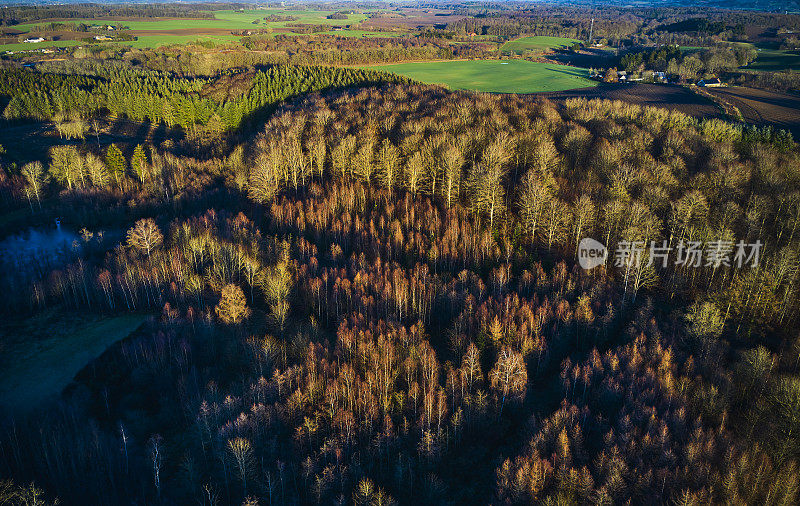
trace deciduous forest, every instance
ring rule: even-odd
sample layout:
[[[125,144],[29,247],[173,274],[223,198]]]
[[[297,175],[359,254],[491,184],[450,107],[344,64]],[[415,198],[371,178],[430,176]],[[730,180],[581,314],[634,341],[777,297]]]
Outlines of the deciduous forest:
[[[800,148],[785,130],[616,101],[454,91],[382,72],[342,67],[252,63],[208,75],[179,69],[185,62],[165,57],[159,70],[150,62],[85,58],[0,67],[0,101],[5,129],[53,125],[45,148],[37,154],[0,148],[0,234],[72,233],[59,248],[31,255],[0,244],[0,354],[36,361],[35,333],[65,336],[63,314],[90,320],[139,314],[142,324],[87,361],[70,382],[37,406],[4,406],[0,426],[0,504],[262,504],[798,504],[800,493]],[[580,262],[584,237],[607,246],[608,260],[588,270]],[[470,32],[478,22],[491,34],[520,28],[473,16],[456,25]],[[627,55],[626,66],[673,57],[669,51]],[[340,50],[377,51],[378,42],[340,43]],[[297,49],[312,64],[331,64],[328,55]],[[407,51],[434,51],[435,43],[407,42]],[[13,363],[0,361],[0,394]],[[138,125],[134,134],[114,133],[114,123]]]

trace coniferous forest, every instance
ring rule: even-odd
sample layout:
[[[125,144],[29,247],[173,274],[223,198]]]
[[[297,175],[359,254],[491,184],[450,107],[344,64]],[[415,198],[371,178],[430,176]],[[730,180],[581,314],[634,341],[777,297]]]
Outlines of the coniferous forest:
[[[458,91],[375,70],[275,62],[193,73],[191,57],[156,68],[150,57],[106,60],[98,55],[26,66],[15,60],[0,65],[0,103],[4,148],[0,150],[0,433],[0,504],[6,505],[561,504],[798,504],[800,495],[800,148],[786,130],[620,101]],[[498,33],[537,23],[471,13],[459,25],[483,24]],[[202,17],[203,7],[147,6],[138,16]],[[585,237],[607,246],[604,261],[585,269]],[[124,321],[127,331],[93,352],[87,336],[108,334]],[[21,249],[34,238],[66,235],[57,248]],[[77,366],[54,391],[44,391],[74,359],[63,350],[79,355]],[[130,15],[119,6],[104,6],[97,16]],[[21,7],[12,12],[19,20],[45,18]],[[374,49],[374,42],[352,43],[360,58]]]

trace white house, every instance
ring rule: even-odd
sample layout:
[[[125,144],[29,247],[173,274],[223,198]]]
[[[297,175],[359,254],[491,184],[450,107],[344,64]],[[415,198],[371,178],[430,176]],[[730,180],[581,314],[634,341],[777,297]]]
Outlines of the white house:
[[[38,37],[34,38],[28,38],[23,41],[25,43],[39,43],[44,41],[45,39],[41,37]]]

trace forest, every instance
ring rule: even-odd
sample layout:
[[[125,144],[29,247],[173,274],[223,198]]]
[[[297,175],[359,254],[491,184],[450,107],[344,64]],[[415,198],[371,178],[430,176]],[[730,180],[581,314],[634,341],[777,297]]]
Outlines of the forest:
[[[67,265],[6,279],[4,307],[23,313],[54,306],[81,312],[147,311],[159,315],[138,334],[110,351],[79,379],[72,398],[41,422],[54,440],[40,440],[40,429],[17,430],[3,441],[3,464],[22,484],[31,479],[70,503],[84,496],[103,504],[138,497],[140,501],[273,502],[385,501],[624,502],[650,496],[666,501],[794,503],[797,492],[800,339],[796,336],[800,207],[796,144],[778,134],[617,103],[574,100],[562,106],[522,97],[497,98],[389,83],[360,91],[329,91],[281,108],[254,140],[221,159],[195,160],[137,146],[129,160],[116,146],[97,153],[90,144],[54,150],[44,164],[33,161],[5,179],[5,196],[41,214],[42,204],[89,225],[132,216],[125,240],[107,253],[94,249]],[[766,244],[757,266],[740,270],[733,264],[656,268],[643,262],[583,272],[575,263],[576,242],[586,235],[612,245],[624,240],[680,241],[741,238]],[[501,463],[488,459],[473,469],[471,453],[499,452]],[[514,440],[484,438],[487,427]],[[477,475],[468,487],[463,473]]]
[[[9,26],[31,22],[43,19],[62,18],[87,18],[102,19],[108,17],[125,17],[142,18],[165,17],[194,18],[212,18],[213,16],[209,11],[209,6],[216,10],[245,8],[245,3],[227,3],[219,2],[212,4],[198,2],[177,4],[163,3],[124,4],[83,2],[64,5],[55,4],[51,5],[6,5],[0,12],[0,25]]]
[[[260,51],[277,52],[284,42],[291,61],[253,62],[249,53],[220,56],[221,70],[199,71],[201,56],[175,49],[135,51],[135,57],[110,58],[98,52],[25,66],[9,61],[0,66],[1,127],[47,147],[23,151],[8,143],[0,154],[0,505],[90,504],[233,505],[334,504],[754,504],[789,505],[800,501],[800,149],[790,132],[618,101],[453,91],[382,72],[328,65],[352,52],[444,50],[436,36],[391,43],[386,39],[306,39],[252,37]],[[107,321],[124,315],[141,319],[41,404],[27,408],[4,405],[9,358],[44,353],[36,335],[70,336],[70,318]],[[749,57],[745,50],[727,46],[691,57],[674,47],[621,55],[625,67]],[[50,255],[5,250],[9,239],[60,233],[68,240]],[[510,34],[519,24],[498,22],[503,12],[456,22],[453,28]],[[607,248],[607,258],[590,269],[583,264],[586,238]],[[625,19],[612,27],[598,18],[594,30],[622,30]],[[329,40],[330,56],[316,51]]]
[[[91,75],[73,75],[12,69],[0,71],[0,93],[11,98],[3,113],[8,120],[27,119],[51,120],[57,118],[66,124],[73,124],[67,131],[79,130],[81,138],[88,129],[88,118],[98,115],[122,116],[133,120],[167,124],[168,128],[177,125],[185,128],[212,123],[216,129],[234,129],[253,116],[263,115],[269,112],[269,108],[288,98],[307,92],[332,87],[342,87],[404,79],[369,70],[298,66],[272,66],[240,75],[234,70],[218,75],[215,80],[192,78],[180,78],[155,71],[139,71],[118,66],[109,68],[99,68]],[[245,82],[245,85],[235,86],[236,82]]]

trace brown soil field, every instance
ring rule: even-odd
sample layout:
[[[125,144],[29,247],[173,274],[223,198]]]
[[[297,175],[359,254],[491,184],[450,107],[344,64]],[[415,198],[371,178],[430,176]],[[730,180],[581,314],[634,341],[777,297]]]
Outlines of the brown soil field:
[[[570,98],[577,98],[619,100],[644,106],[660,107],[678,111],[695,117],[712,118],[723,118],[723,113],[712,101],[699,96],[687,89],[679,86],[648,84],[622,84],[602,85],[592,88],[540,93],[533,95],[558,101]]]
[[[41,31],[31,32],[30,36],[37,36],[41,36],[49,40],[57,41],[62,40],[81,40],[82,38],[93,37],[93,33],[69,31],[70,30],[59,30],[55,31],[47,30],[45,31]],[[12,38],[8,43],[16,43],[24,35],[25,37],[29,36],[28,34],[21,34]]]
[[[385,28],[400,27],[405,28],[428,27],[439,24],[444,24],[453,22],[466,17],[462,15],[452,15],[452,11],[448,11],[429,9],[403,9],[402,13],[406,16],[393,15],[393,13],[386,15],[372,17],[362,22],[362,26],[366,29],[373,28]]]
[[[790,93],[778,92],[742,87],[727,87],[725,88],[709,88],[708,91],[737,107],[742,114],[746,122],[759,125],[765,125],[770,124],[776,127],[790,131],[796,138],[800,138],[800,96]]]
[[[124,22],[127,21],[160,21],[183,20],[195,20],[201,18],[177,17],[148,17],[126,16],[105,16],[97,18],[97,22],[102,21]],[[61,23],[76,23],[76,18],[48,18],[44,19],[37,19],[28,23],[40,25],[38,24]]]
[[[672,85],[634,84],[618,84],[616,85],[603,85],[593,88],[541,93],[533,95],[557,101],[580,97],[591,99],[596,98],[623,101],[640,105],[668,108],[699,118],[711,118],[728,119],[720,106],[684,87]],[[722,88],[705,88],[708,92],[733,105],[739,109],[747,123],[762,126],[771,125],[776,128],[788,130],[795,138],[800,139],[800,95],[742,87],[726,87]]]

